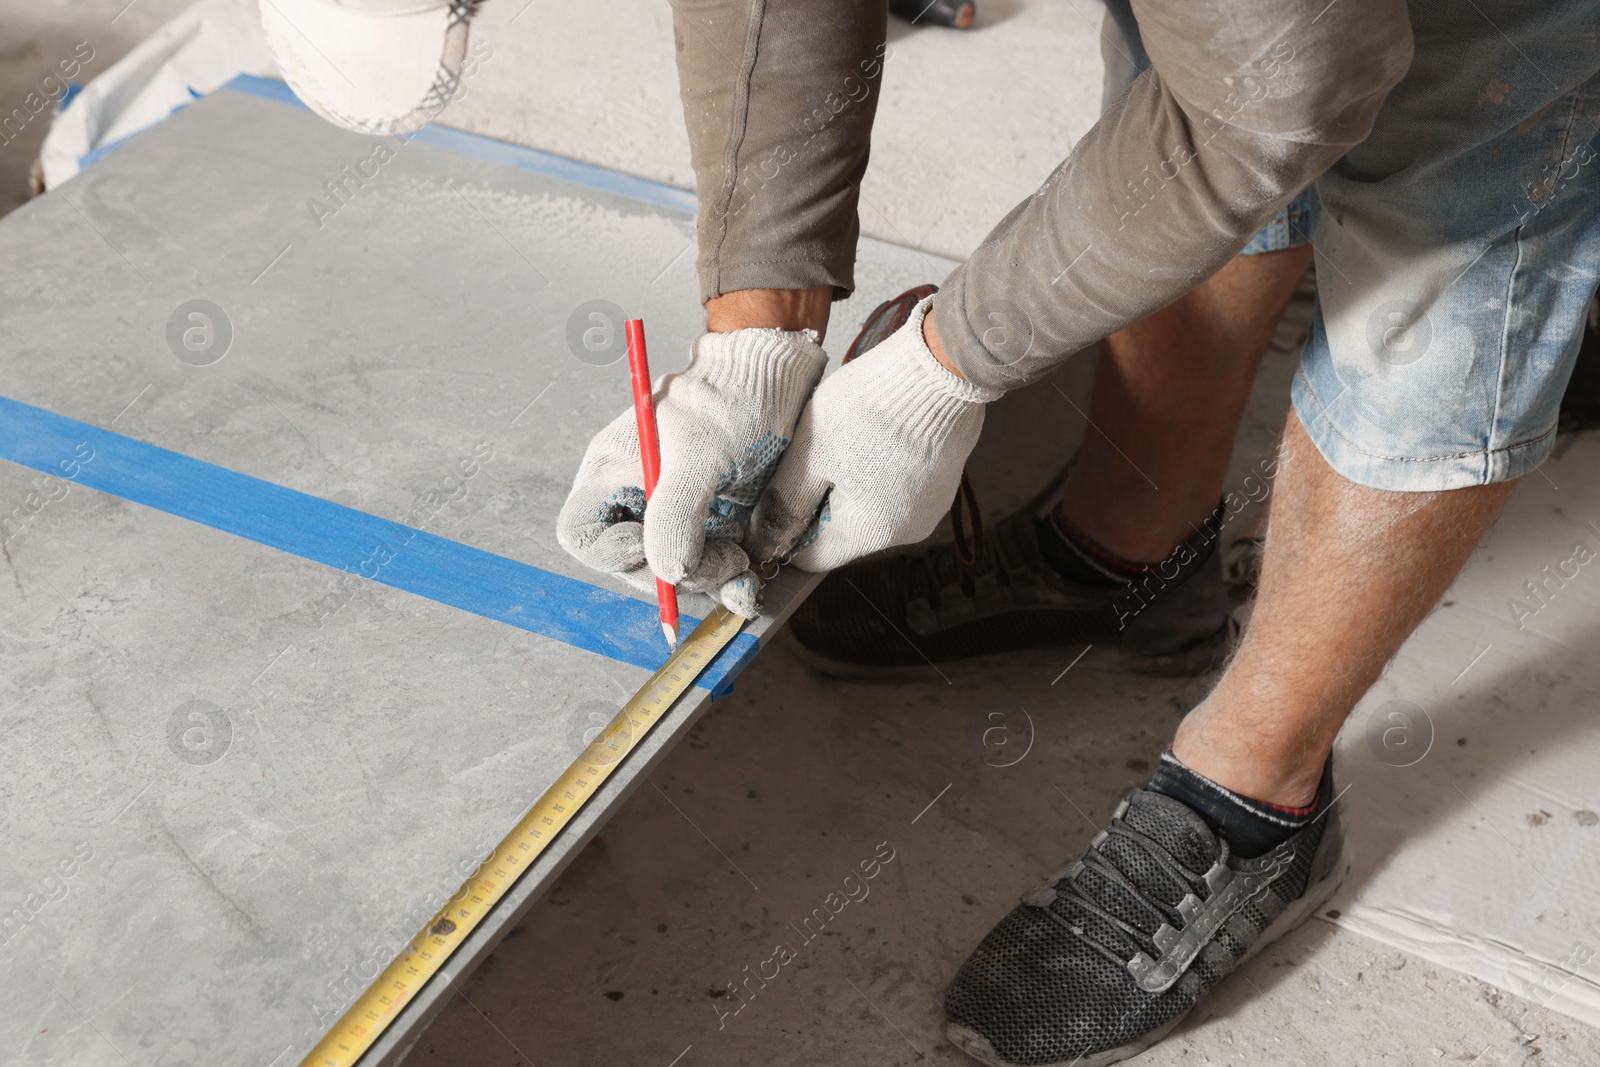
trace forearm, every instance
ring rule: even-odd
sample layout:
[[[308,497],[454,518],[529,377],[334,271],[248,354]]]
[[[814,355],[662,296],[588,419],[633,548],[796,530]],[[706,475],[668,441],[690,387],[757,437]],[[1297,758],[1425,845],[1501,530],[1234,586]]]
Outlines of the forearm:
[[[1037,192],[1006,216],[969,260],[948,278],[934,308],[938,339],[962,375],[982,386],[1013,388],[1037,377],[1073,353],[1167,305],[1220,268],[1293,196],[1366,135],[1382,101],[1410,63],[1411,35],[1403,0],[1348,0],[1286,21],[1281,6],[1261,0],[1136,0],[1135,8],[1153,65],[1106,114]]]
[[[808,289],[745,289],[732,291],[705,301],[707,331],[713,333],[730,332],[747,328],[762,328],[792,331],[813,330],[819,344],[825,339],[834,291],[832,285]]]
[[[674,0],[674,17],[680,84],[699,199],[697,267],[704,301],[746,290],[822,290],[836,297],[853,290],[859,184],[867,163],[871,128],[885,61],[887,3],[856,0]]]

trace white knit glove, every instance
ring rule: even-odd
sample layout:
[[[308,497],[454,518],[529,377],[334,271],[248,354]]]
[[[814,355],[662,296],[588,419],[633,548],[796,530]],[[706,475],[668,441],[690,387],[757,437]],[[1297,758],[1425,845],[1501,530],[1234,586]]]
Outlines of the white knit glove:
[[[933,297],[922,301],[899,331],[834,373],[819,387],[797,424],[793,440],[756,511],[746,549],[757,559],[777,558],[792,550],[792,563],[810,572],[835,568],[875,551],[920,540],[932,532],[955,498],[964,463],[981,433],[985,406],[1004,392],[971,385],[939,364],[923,341],[922,324]]]
[[[558,541],[575,558],[653,594],[656,575],[687,591],[708,593],[735,613],[751,618],[759,614],[761,585],[742,546],[752,511],[789,441],[803,405],[823,373],[827,358],[810,331],[746,329],[704,335],[694,343],[688,368],[657,380],[654,395],[662,462],[657,488],[646,510],[636,418],[631,406],[592,439],[558,521]]]

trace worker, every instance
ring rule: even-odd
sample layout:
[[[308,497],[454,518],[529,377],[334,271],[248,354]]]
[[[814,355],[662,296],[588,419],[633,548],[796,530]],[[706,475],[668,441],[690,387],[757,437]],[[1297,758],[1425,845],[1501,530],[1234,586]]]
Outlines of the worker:
[[[1600,183],[1593,142],[1600,124],[1600,4],[1373,0],[1109,0],[1110,52],[1124,76],[1099,122],[930,298],[891,304],[877,344],[824,378],[829,303],[852,292],[861,185],[881,83],[893,74],[882,6],[851,0],[674,3],[676,52],[699,201],[697,265],[708,324],[685,371],[664,378],[656,394],[664,468],[646,512],[631,412],[625,411],[591,443],[559,523],[560,541],[581,560],[644,585],[655,576],[708,591],[742,613],[753,610],[750,558],[835,572],[802,608],[794,632],[817,663],[856,678],[1057,647],[1127,670],[1199,670],[1216,662],[1227,611],[1216,570],[1231,445],[1259,362],[1289,297],[1315,255],[1319,298],[1276,461],[1270,521],[1252,622],[1210,695],[1183,719],[1148,784],[1129,793],[1085,851],[1003,917],[954,976],[944,1000],[951,1042],[987,1065],[1104,1064],[1133,1055],[1164,1035],[1246,957],[1312,914],[1346,872],[1330,749],[1342,722],[1457,574],[1518,480],[1550,454],[1559,402],[1600,275]],[[1088,433],[1060,492],[956,544],[853,562],[927,537],[950,507],[989,404],[1079,352],[1096,361]],[[1041,431],[1032,446],[1069,458],[1070,443]]]
[[[1203,671],[1227,650],[1216,544],[1239,493],[1225,484],[1232,442],[1262,353],[1294,288],[1314,258],[1319,296],[1271,474],[1274,497],[1252,619],[1210,694],[1181,722],[1148,783],[1126,795],[1084,851],[1002,917],[952,979],[944,1001],[950,1041],[986,1065],[1116,1063],[1159,1040],[1241,962],[1314,912],[1347,870],[1331,750],[1341,724],[1462,567],[1517,482],[1550,454],[1559,403],[1600,273],[1600,1],[1400,0],[1107,0],[1108,99],[1101,120],[943,283],[886,302],[853,347],[855,358],[824,377],[830,303],[853,292],[860,192],[881,85],[894,72],[884,4],[849,0],[674,0],[675,50],[699,200],[697,269],[707,322],[687,365],[655,390],[663,470],[647,511],[631,408],[592,440],[557,525],[560,542],[582,562],[645,590],[659,577],[753,615],[761,606],[751,559],[833,572],[796,618],[796,634],[819,667],[852,677],[902,677],[908,668],[1082,650],[1099,666],[1134,671]],[[998,523],[969,513],[956,543],[882,555],[928,537],[956,498],[988,404],[1077,354],[1096,363],[1087,435],[1079,451],[1042,431],[1032,446],[1059,458],[1065,481]]]

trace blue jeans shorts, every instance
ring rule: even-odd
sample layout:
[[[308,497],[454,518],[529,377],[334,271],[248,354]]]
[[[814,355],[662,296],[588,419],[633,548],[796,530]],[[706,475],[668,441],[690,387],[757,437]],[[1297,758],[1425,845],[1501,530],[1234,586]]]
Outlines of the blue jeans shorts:
[[[1412,68],[1386,101],[1370,136],[1303,193],[1242,251],[1255,254],[1310,242],[1315,249],[1319,299],[1291,391],[1295,412],[1325,459],[1344,477],[1362,485],[1394,491],[1440,491],[1513,479],[1529,472],[1550,453],[1561,399],[1581,342],[1584,318],[1600,281],[1600,0],[1534,4],[1521,0],[1410,0],[1416,47]],[[1102,38],[1108,102],[1149,66],[1128,0],[1110,0]]]

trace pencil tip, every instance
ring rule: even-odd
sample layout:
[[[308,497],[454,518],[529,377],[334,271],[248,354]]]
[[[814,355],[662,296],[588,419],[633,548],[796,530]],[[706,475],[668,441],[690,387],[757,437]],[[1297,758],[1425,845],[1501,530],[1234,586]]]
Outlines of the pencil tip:
[[[666,622],[661,622],[662,630],[670,650],[676,650],[679,642],[678,631],[676,626]]]

